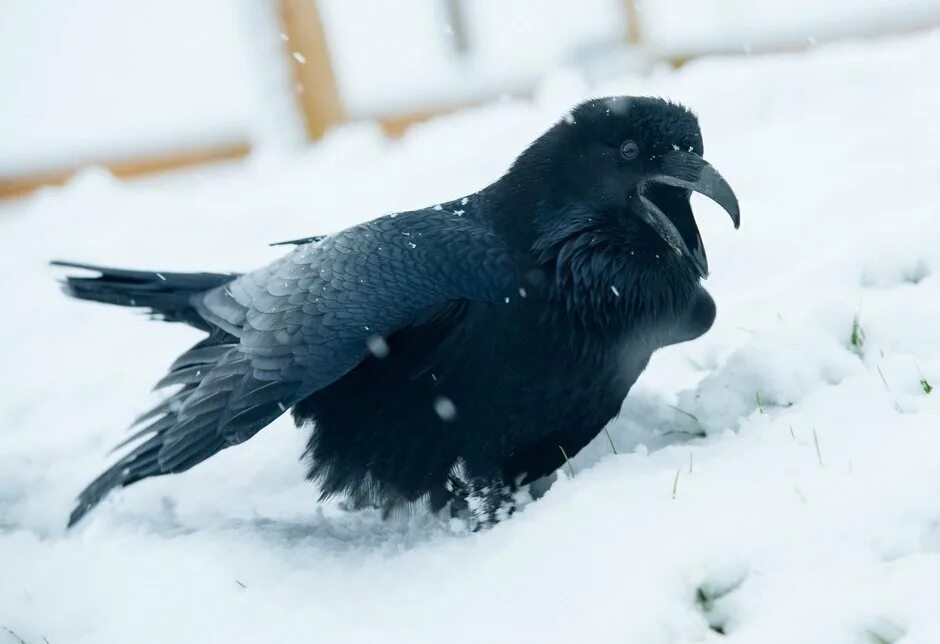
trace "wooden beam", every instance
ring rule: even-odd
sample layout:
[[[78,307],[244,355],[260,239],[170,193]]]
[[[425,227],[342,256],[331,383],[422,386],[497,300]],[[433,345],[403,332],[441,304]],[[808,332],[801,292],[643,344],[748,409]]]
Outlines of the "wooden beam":
[[[120,178],[129,178],[152,173],[171,171],[202,164],[238,159],[247,156],[251,147],[246,143],[235,143],[224,146],[153,155],[132,159],[118,159],[107,161],[90,162],[66,168],[16,176],[0,176],[0,199],[8,199],[26,195],[41,187],[51,185],[60,185],[66,182],[82,167],[90,165],[102,165],[107,167],[111,173]]]
[[[280,11],[287,55],[289,55],[295,82],[294,86],[304,119],[307,134],[310,139],[320,138],[327,129],[344,121],[345,115],[332,66],[326,35],[315,0],[280,0]]]

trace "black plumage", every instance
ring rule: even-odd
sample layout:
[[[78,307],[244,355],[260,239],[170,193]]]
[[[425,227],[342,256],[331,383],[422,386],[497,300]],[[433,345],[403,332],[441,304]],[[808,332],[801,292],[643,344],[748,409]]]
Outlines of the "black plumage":
[[[291,407],[297,424],[310,423],[309,476],[319,482],[323,495],[347,494],[356,502],[388,507],[420,500],[468,517],[475,528],[511,512],[515,488],[553,472],[599,433],[615,414],[656,348],[698,337],[712,325],[716,306],[698,281],[708,273],[704,250],[689,203],[690,191],[699,191],[720,203],[739,224],[738,206],[731,188],[704,159],[698,120],[684,107],[654,98],[616,97],[589,101],[577,107],[523,152],[504,176],[476,194],[421,210],[385,216],[332,235],[301,240],[289,254],[268,266],[243,275],[156,273],[58,263],[98,271],[99,277],[67,277],[66,291],[82,299],[149,308],[157,317],[189,323],[209,335],[177,359],[158,386],[179,386],[168,399],[137,420],[138,431],[124,442],[136,445],[82,492],[69,523],[74,524],[111,490],[148,477],[186,470],[224,448],[245,441]]]

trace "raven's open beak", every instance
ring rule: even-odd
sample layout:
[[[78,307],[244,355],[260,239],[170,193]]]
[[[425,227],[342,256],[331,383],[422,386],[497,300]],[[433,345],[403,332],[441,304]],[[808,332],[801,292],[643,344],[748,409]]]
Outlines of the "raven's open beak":
[[[644,194],[647,183],[656,183],[688,189],[707,196],[727,211],[737,229],[740,225],[740,213],[737,199],[730,186],[713,167],[701,157],[691,152],[671,151],[661,156],[658,170],[643,181],[638,191],[643,207],[638,209],[640,215],[677,253],[690,259],[701,277],[706,277],[708,273],[707,261],[701,240],[693,220],[691,224],[695,238],[691,249],[673,222]]]

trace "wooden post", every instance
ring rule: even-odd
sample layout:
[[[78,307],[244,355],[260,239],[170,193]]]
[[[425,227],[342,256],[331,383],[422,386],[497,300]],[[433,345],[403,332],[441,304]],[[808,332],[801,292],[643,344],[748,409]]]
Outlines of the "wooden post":
[[[627,41],[634,46],[641,44],[642,38],[642,30],[640,25],[639,8],[638,10],[637,0],[622,0],[622,3],[627,21]]]
[[[320,138],[328,128],[344,121],[345,117],[331,62],[325,32],[315,0],[280,0],[280,14],[286,39],[285,46],[291,61],[295,83],[294,88],[303,113],[306,131],[310,139]]]

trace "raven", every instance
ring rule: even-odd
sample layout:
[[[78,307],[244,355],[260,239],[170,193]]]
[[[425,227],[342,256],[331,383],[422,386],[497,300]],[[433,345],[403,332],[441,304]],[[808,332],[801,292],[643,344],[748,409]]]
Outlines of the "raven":
[[[690,205],[691,190],[712,198],[729,213],[737,229],[740,220],[738,202],[728,183],[702,158],[703,144],[697,118],[683,106],[657,98],[620,96],[589,100],[577,106],[528,147],[501,178],[477,193],[421,210],[386,215],[335,234],[298,240],[290,253],[267,266],[243,275],[133,271],[62,262],[55,265],[97,271],[96,277],[68,276],[63,289],[75,298],[148,309],[163,320],[186,322],[208,335],[176,359],[157,387],[179,386],[173,394],[135,421],[136,432],[121,444],[135,446],[81,492],[68,524],[74,525],[111,490],[149,477],[185,471],[225,448],[247,440],[290,408],[297,424],[313,426],[306,452],[310,479],[318,482],[324,498],[343,493],[355,504],[390,508],[418,500],[466,519],[475,530],[512,513],[516,489],[554,472],[591,440],[613,418],[656,349],[702,336],[714,322],[715,303],[699,283],[709,273],[704,247]]]

